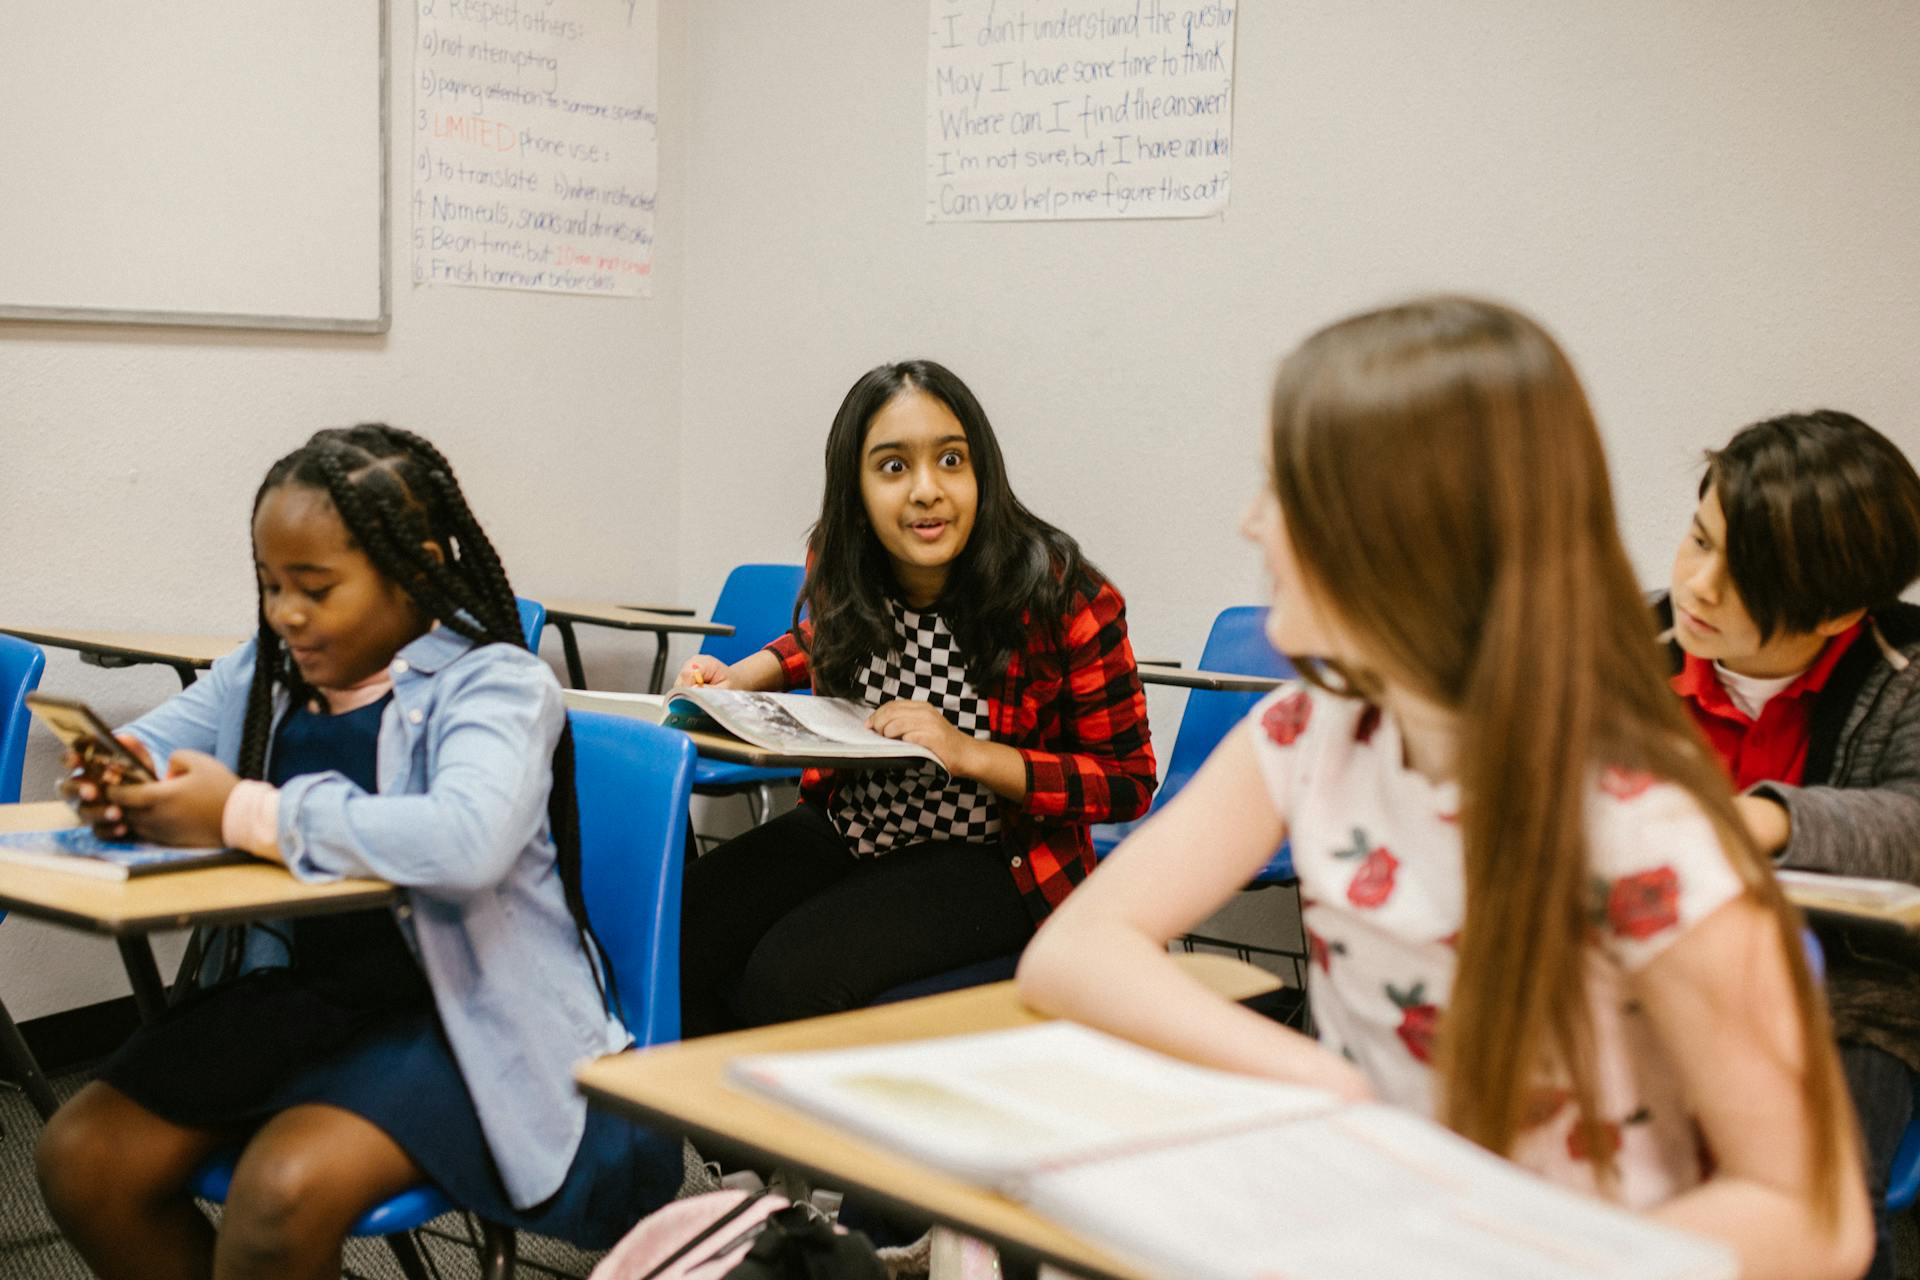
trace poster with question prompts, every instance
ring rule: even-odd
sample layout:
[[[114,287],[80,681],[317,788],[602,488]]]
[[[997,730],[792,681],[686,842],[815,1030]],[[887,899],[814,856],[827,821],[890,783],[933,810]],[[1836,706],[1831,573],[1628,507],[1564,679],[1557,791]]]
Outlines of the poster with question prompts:
[[[415,287],[449,285],[624,296],[650,296],[658,167],[657,0],[411,0],[415,15],[411,259]]]
[[[1213,0],[931,0],[927,108],[927,220],[932,221],[1058,220],[1196,217],[1223,213],[1228,203],[1236,3]]]

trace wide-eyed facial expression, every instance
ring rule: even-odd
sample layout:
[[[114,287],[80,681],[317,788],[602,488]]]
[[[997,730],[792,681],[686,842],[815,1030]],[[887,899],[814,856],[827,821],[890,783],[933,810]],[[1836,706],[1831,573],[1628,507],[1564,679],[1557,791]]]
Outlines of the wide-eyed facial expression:
[[[863,442],[860,472],[861,495],[869,524],[891,562],[897,579],[913,603],[926,605],[938,597],[956,560],[968,544],[977,510],[978,490],[969,443],[962,424],[942,401],[921,391],[909,390],[892,399],[870,419]]]
[[[1270,486],[1265,486],[1246,512],[1241,523],[1241,534],[1261,549],[1271,588],[1271,600],[1265,629],[1269,642],[1279,653],[1349,662],[1355,657],[1342,640],[1340,632],[1310,590],[1295,554],[1277,497]]]
[[[367,555],[353,543],[330,497],[320,489],[292,483],[269,490],[256,509],[253,524],[254,554],[263,610],[269,627],[280,637],[305,682],[319,688],[346,688],[358,684],[388,665],[396,652],[426,629],[429,619],[406,592],[377,569]]]

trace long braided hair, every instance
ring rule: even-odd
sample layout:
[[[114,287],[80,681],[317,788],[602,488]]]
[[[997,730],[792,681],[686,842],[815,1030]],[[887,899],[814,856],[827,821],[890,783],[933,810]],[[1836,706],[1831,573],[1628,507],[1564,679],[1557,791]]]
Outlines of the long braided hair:
[[[479,644],[509,644],[526,649],[515,596],[497,553],[472,512],[445,456],[423,437],[382,423],[323,430],[272,465],[254,499],[255,512],[270,491],[292,484],[327,493],[351,538],[378,570],[440,624]],[[589,920],[583,894],[572,732],[564,721],[553,757],[548,813],[565,900],[593,969],[604,999],[618,1009],[612,973]],[[303,679],[281,639],[268,624],[263,590],[258,609],[257,659],[247,703],[237,773],[248,780],[264,778],[275,687],[287,689],[295,705],[305,705],[319,696]],[[430,541],[443,551],[438,558],[425,548]]]

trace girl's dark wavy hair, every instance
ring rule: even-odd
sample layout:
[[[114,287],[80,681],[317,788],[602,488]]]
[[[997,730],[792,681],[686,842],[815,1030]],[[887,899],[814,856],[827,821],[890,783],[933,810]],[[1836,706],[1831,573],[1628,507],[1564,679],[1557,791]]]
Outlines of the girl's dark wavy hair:
[[[825,477],[821,513],[808,538],[809,567],[799,602],[814,620],[808,661],[816,690],[854,697],[857,674],[872,656],[888,654],[898,645],[887,599],[898,591],[890,560],[868,520],[860,487],[867,427],[877,413],[898,396],[916,391],[932,396],[951,411],[964,429],[978,491],[976,515],[968,542],[954,564],[941,601],[942,615],[965,660],[972,683],[983,692],[1002,677],[1013,654],[1025,647],[1030,619],[1041,619],[1057,633],[1073,591],[1093,588],[1102,578],[1069,535],[1030,512],[1011,491],[1000,446],[984,409],[963,381],[940,364],[922,359],[881,365],[861,376],[847,393],[835,417],[825,448]]]
[[[254,513],[271,490],[290,485],[308,486],[328,495],[353,543],[367,555],[376,569],[442,625],[478,644],[506,644],[527,648],[515,596],[498,555],[473,514],[445,456],[423,437],[381,423],[320,431],[271,467],[254,498]],[[583,899],[573,739],[565,722],[553,755],[548,813],[565,900],[598,981],[614,981],[600,951]],[[296,706],[315,700],[318,693],[303,680],[282,642],[267,623],[264,590],[259,595],[256,664],[246,708],[238,771],[242,778],[264,778],[275,687],[287,689]],[[425,551],[427,541],[440,546],[443,559]]]

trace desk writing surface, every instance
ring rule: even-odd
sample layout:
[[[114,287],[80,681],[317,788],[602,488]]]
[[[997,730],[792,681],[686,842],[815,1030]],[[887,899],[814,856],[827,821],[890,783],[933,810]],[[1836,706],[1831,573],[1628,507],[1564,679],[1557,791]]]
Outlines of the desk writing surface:
[[[1163,666],[1138,662],[1137,669],[1142,683],[1218,691],[1247,692],[1267,692],[1286,682],[1283,678],[1268,677]]]
[[[335,912],[392,903],[397,890],[379,881],[355,879],[320,885],[302,884],[279,865],[263,862],[160,873],[128,880],[117,880],[0,862],[0,908],[80,929],[124,937],[167,929]],[[76,825],[73,813],[63,802],[45,802],[0,806],[0,832],[48,830]]]
[[[1823,894],[1817,886],[1796,884],[1782,884],[1786,897],[1805,912],[1837,921],[1855,922],[1891,929],[1903,929],[1910,932],[1920,932],[1920,904],[1910,904],[1902,908],[1889,909],[1863,905],[1845,898]]]
[[[550,620],[557,621],[576,621],[625,629],[714,636],[731,636],[734,632],[732,625],[676,614],[654,613],[607,603],[568,599],[540,598]]]
[[[93,630],[0,625],[0,631],[45,646],[170,664],[181,663],[202,668],[231,652],[243,642],[244,637],[233,635],[190,635],[113,630]]]
[[[1045,1020],[1020,1004],[1013,983],[1005,982],[886,1006],[622,1053],[581,1065],[575,1079],[590,1101],[644,1121],[691,1133],[697,1146],[703,1137],[805,1170],[826,1186],[863,1192],[994,1242],[1039,1256],[1084,1275],[1134,1278],[1144,1274],[1021,1205],[726,1082],[723,1072],[734,1057],[754,1054],[873,1045],[1030,1025]],[[1270,974],[1222,955],[1190,955],[1176,959],[1213,990],[1232,1000],[1261,994],[1280,985]]]

